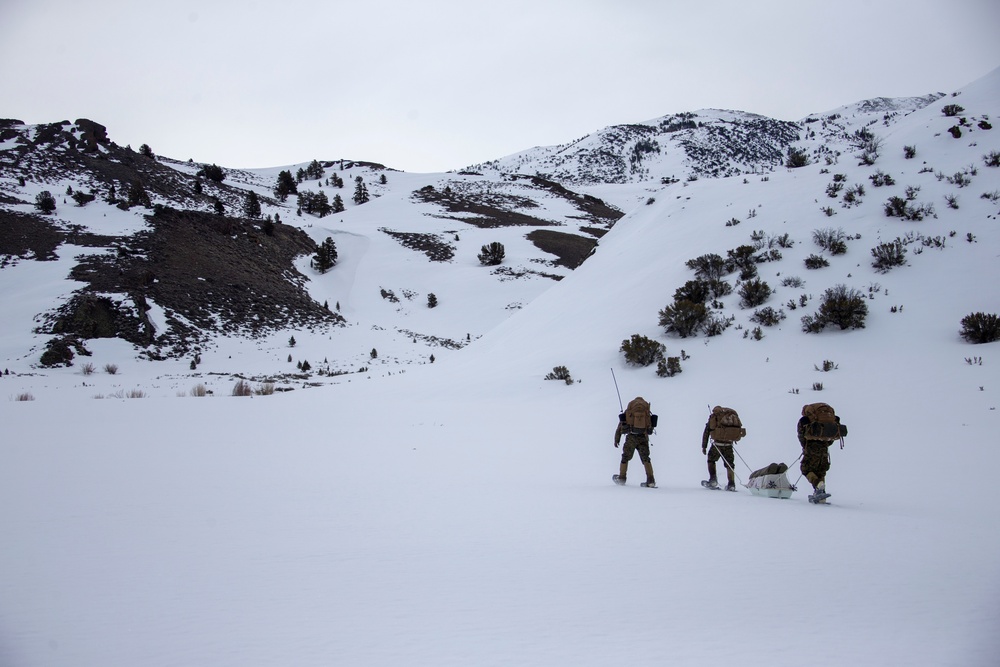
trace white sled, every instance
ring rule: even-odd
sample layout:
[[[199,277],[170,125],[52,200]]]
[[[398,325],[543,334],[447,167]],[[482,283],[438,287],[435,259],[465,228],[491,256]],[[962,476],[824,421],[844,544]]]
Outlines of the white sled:
[[[788,466],[783,463],[773,463],[768,466],[751,473],[747,487],[753,495],[774,498],[788,499],[796,489],[788,480],[786,473]]]

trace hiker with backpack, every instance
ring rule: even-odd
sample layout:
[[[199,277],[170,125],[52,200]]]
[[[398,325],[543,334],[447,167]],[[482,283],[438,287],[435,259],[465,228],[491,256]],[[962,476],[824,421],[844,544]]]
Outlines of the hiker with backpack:
[[[727,479],[726,491],[736,491],[734,464],[734,444],[746,435],[746,430],[743,426],[738,414],[734,409],[720,406],[714,406],[703,431],[702,444],[702,451],[703,455],[707,453],[707,463],[709,474],[709,479],[701,482],[704,487],[715,489],[719,488],[716,471],[716,463],[721,458],[726,465]],[[711,438],[711,450],[707,449]]]
[[[622,434],[626,435],[622,454],[619,473],[612,476],[616,484],[622,485],[626,483],[628,465],[637,450],[646,472],[646,481],[640,485],[651,488],[656,486],[654,473],[651,465],[649,435],[653,433],[656,423],[656,416],[651,413],[650,404],[640,396],[630,401],[624,412],[619,415],[619,422],[615,433],[614,446],[618,449]]]
[[[797,425],[797,433],[803,452],[800,470],[813,487],[814,493],[809,498],[810,502],[824,504],[830,495],[826,490],[825,477],[830,467],[829,446],[839,439],[843,448],[843,438],[847,433],[847,427],[841,423],[833,408],[825,403],[805,404],[802,409],[802,415]]]

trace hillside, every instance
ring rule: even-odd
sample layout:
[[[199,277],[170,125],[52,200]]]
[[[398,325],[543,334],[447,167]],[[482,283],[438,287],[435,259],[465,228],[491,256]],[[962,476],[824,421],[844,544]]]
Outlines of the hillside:
[[[557,183],[552,172],[409,174],[369,166],[335,167],[347,182],[360,174],[377,197],[338,216],[314,218],[264,206],[315,242],[333,236],[342,260],[328,274],[311,275],[307,256],[294,260],[305,291],[345,319],[318,331],[293,326],[260,337],[214,335],[192,370],[189,357],[151,362],[122,339],[88,339],[93,375],[75,365],[42,370],[36,360],[47,336],[30,332],[39,304],[63,303],[81,285],[64,280],[90,246],[49,243],[50,255],[17,252],[0,272],[6,400],[0,410],[7,437],[0,446],[0,526],[9,544],[0,559],[0,665],[238,664],[507,665],[699,664],[756,660],[822,665],[991,665],[998,651],[1000,540],[991,465],[998,428],[997,342],[973,346],[958,335],[963,316],[999,312],[1000,156],[1000,75],[999,71],[933,101],[864,103],[810,116],[780,153],[800,152],[808,163],[707,178],[675,165],[632,183]],[[701,434],[711,404],[738,408],[749,433],[738,447],[737,481],[771,462],[785,462],[798,489],[789,501],[702,490]],[[808,505],[793,428],[804,402],[828,401],[851,429],[844,447],[831,448],[830,507]],[[610,483],[621,453],[611,443],[620,403],[638,394],[648,399],[661,419],[651,450],[659,489],[640,489],[637,460],[623,489]],[[714,254],[727,261],[703,305],[709,317],[684,337],[659,325],[660,311],[695,291],[697,259]],[[156,221],[97,202],[56,211],[96,235],[133,236]],[[820,314],[825,292],[841,285],[858,293],[867,309],[863,327],[805,332],[802,318]],[[598,240],[587,260],[570,269],[526,237],[539,228]],[[625,362],[619,346],[636,333],[661,344],[682,370],[670,378]],[[474,255],[493,239],[506,244],[509,259],[498,270],[480,266]],[[279,169],[226,178],[266,192]],[[238,378],[291,391],[232,397]],[[30,202],[41,184],[15,186],[7,178],[4,196]],[[761,304],[747,306],[743,292],[758,280],[771,290]],[[885,243],[903,260],[883,271],[872,264]],[[277,375],[303,359],[332,372]],[[558,365],[568,368],[573,384],[543,379]],[[163,326],[166,311],[150,308],[150,322]],[[596,199],[623,210],[613,216]]]

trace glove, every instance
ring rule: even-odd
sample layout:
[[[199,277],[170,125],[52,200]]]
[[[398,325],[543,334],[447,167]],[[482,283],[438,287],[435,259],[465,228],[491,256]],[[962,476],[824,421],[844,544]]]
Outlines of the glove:
[[[619,442],[617,441],[614,442],[614,447],[617,448],[619,447]]]
[[[707,448],[704,448],[703,446],[702,451],[703,455],[706,455],[707,453]]]

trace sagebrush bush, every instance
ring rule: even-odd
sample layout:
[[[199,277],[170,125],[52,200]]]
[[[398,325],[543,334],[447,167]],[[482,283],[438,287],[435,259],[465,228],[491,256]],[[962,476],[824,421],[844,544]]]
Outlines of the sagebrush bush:
[[[812,236],[813,240],[817,245],[835,255],[845,254],[847,252],[846,235],[842,228],[824,228],[814,230]]]
[[[720,335],[728,328],[732,325],[735,320],[735,316],[726,317],[720,314],[711,314],[706,320],[702,327],[707,337],[712,337]]]
[[[870,250],[874,260],[871,265],[880,273],[885,273],[895,266],[901,266],[905,264],[905,256],[907,251],[901,240],[897,239],[891,242],[880,244]]]
[[[988,314],[981,312],[976,312],[962,318],[960,334],[965,341],[975,344],[982,344],[1000,340],[1000,318],[995,314]]]
[[[775,310],[772,306],[767,306],[754,312],[750,319],[754,322],[768,327],[777,325],[787,317],[782,309]]]
[[[953,103],[943,105],[942,110],[943,115],[947,117],[954,117],[964,112],[965,111],[964,107]]]
[[[694,271],[697,278],[708,281],[719,280],[728,273],[725,259],[718,254],[710,253],[686,261],[685,265]]]
[[[804,260],[805,267],[812,270],[830,266],[829,265],[829,261],[825,258],[818,255],[812,254]]]
[[[253,394],[253,390],[249,382],[248,382],[240,378],[234,386],[232,392],[232,396],[239,397],[251,397]]]
[[[842,330],[864,328],[868,311],[867,300],[862,292],[839,283],[824,292],[818,313],[812,316],[802,317],[803,331],[817,333],[830,325],[838,326]]]
[[[759,279],[754,279],[743,283],[739,290],[741,298],[741,305],[747,308],[752,308],[763,304],[770,296],[772,291],[767,283]]]
[[[682,299],[666,307],[659,311],[659,323],[667,333],[675,332],[682,337],[687,337],[696,333],[708,317],[708,311],[704,303],[695,302],[690,300]]]
[[[665,359],[661,358],[657,363],[657,369],[656,374],[660,377],[672,377],[682,372],[682,370],[679,357],[669,357]]]
[[[559,380],[564,382],[568,385],[574,384],[574,382],[566,366],[556,366],[543,378],[546,380]]]
[[[631,365],[640,366],[649,366],[665,356],[665,345],[639,334],[633,334],[630,339],[623,340],[621,345],[620,350],[625,356],[626,362]]]
[[[204,397],[208,395],[208,391],[204,384],[199,383],[190,390],[190,395],[193,397]]]

